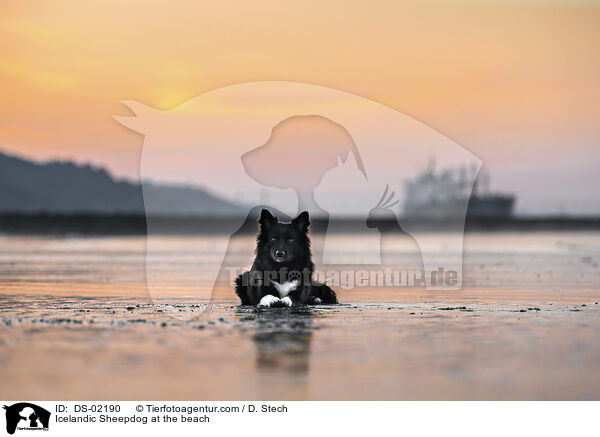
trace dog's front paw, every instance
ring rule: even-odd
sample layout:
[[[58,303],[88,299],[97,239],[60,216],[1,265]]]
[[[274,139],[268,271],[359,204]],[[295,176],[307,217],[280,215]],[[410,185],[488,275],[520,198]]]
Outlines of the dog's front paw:
[[[261,300],[258,305],[259,306],[269,307],[275,303],[279,302],[281,300],[280,299],[272,295],[265,295]]]
[[[293,306],[292,305],[292,301],[291,298],[286,296],[280,300],[281,303],[289,307]]]

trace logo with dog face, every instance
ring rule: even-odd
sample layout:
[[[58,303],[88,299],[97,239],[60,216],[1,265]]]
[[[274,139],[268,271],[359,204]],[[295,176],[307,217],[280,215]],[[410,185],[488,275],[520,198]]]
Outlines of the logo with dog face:
[[[187,281],[197,284],[197,295],[208,300],[220,289],[231,291],[229,268],[248,266],[252,263],[252,247],[245,256],[237,248],[238,240],[229,238],[246,228],[256,230],[258,216],[263,208],[274,211],[280,219],[289,221],[303,211],[310,213],[313,255],[316,264],[326,269],[414,269],[422,272],[423,286],[428,289],[459,289],[462,285],[462,258],[464,223],[470,194],[482,162],[462,146],[428,126],[396,110],[368,99],[336,89],[304,83],[270,81],[237,84],[204,93],[170,110],[159,110],[135,101],[124,101],[136,116],[115,116],[120,123],[145,135],[140,168],[148,230],[146,267],[148,287],[152,296],[163,297],[167,278],[164,240],[158,225],[165,226],[160,217],[190,215],[187,209],[164,211],[164,203],[156,197],[151,180],[198,186],[239,209],[235,212],[221,208],[221,218],[216,205],[212,210],[222,232],[210,236],[209,248],[185,249],[193,258]],[[414,195],[434,198],[434,205],[451,203],[452,208],[440,209],[437,220],[445,225],[442,238],[432,238],[430,231],[424,231],[419,220],[420,207],[407,197],[408,182],[419,176],[433,157],[440,168],[470,168],[471,172],[461,172],[461,197],[448,191],[450,180],[443,183],[441,189],[424,186]],[[433,279],[439,271],[456,273],[451,283]],[[359,235],[355,240],[335,237],[346,234]],[[208,249],[211,254],[212,263],[201,257]]]
[[[6,430],[10,435],[14,434],[16,430],[48,430],[51,413],[45,409],[37,405],[30,403],[22,402],[8,406],[4,406],[6,418]]]

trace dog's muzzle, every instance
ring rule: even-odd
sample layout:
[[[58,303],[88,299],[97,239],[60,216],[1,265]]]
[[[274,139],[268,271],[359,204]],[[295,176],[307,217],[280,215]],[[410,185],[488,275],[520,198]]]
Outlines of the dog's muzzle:
[[[286,256],[286,252],[283,250],[279,249],[274,252],[274,258],[276,262],[280,262],[284,261]]]

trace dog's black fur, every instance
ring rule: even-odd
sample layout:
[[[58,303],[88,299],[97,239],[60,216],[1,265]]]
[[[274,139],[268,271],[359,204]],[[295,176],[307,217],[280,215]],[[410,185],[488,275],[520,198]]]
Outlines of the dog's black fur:
[[[235,285],[235,292],[240,297],[242,305],[258,305],[263,297],[269,295],[280,297],[279,293],[271,281],[281,284],[291,280],[298,280],[298,286],[288,294],[293,304],[333,304],[338,303],[335,292],[325,284],[314,282],[312,278],[314,267],[312,260],[308,229],[310,224],[308,211],[302,212],[289,223],[282,223],[267,210],[263,208],[259,221],[260,227],[257,239],[256,256],[250,271],[245,272],[236,278]]]

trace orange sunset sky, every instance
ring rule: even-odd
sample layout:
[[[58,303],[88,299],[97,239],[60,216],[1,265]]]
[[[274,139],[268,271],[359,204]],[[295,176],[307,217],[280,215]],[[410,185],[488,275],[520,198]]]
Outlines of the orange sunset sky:
[[[517,193],[519,212],[600,213],[600,176],[600,3],[596,1],[344,1],[99,1],[3,1],[0,6],[0,151],[40,160],[60,158],[106,166],[116,177],[139,179],[139,159],[144,138],[120,125],[111,116],[130,113],[119,101],[130,99],[168,110],[204,91],[240,82],[270,80],[300,81],[329,86],[364,96],[406,113],[454,139],[482,159],[491,176],[493,189]]]

